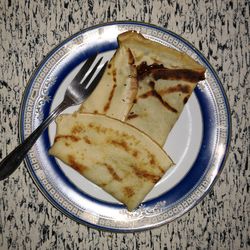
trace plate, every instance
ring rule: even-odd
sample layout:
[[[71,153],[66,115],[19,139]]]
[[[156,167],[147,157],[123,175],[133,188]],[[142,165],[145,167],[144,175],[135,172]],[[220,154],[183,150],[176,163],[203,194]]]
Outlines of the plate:
[[[49,53],[47,57],[43,60],[29,81],[23,98],[20,115],[20,138],[22,142],[61,101],[67,86],[86,59],[97,52],[106,58],[110,59],[117,48],[117,35],[130,29],[138,31],[148,38],[186,53],[206,67],[206,80],[199,82],[172,131],[166,141],[164,149],[177,164],[168,171],[147,196],[141,205],[134,212],[128,212],[124,206],[98,187],[83,177],[74,170],[48,154],[48,150],[53,142],[56,127],[54,122],[43,134],[26,157],[25,162],[30,173],[35,183],[47,199],[58,209],[71,218],[79,222],[102,229],[120,232],[130,232],[152,228],[169,222],[179,217],[196,205],[207,193],[221,172],[229,145],[231,128],[229,106],[222,86],[215,72],[203,55],[184,39],[174,33],[159,27],[148,24],[135,22],[113,22],[92,27],[84,30],[67,39]],[[72,107],[64,111],[69,114],[79,107]]]

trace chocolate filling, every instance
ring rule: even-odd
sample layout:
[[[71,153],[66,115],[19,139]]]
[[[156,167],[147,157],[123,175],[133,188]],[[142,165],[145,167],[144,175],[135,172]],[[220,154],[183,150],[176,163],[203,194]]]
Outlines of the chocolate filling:
[[[169,69],[163,66],[163,64],[158,64],[154,63],[150,65],[149,66],[146,62],[142,62],[141,64],[137,66],[137,78],[138,80],[142,80],[146,77],[150,75],[152,75],[153,79],[156,80],[162,79],[167,80],[183,80],[196,83],[197,82],[205,79],[204,72],[200,72],[189,69]]]

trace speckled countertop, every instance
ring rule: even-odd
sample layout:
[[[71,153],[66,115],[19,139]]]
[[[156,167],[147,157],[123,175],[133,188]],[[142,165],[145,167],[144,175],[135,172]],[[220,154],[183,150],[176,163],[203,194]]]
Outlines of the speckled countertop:
[[[108,1],[104,0],[66,1],[61,0],[55,1],[1,0],[0,5],[0,155],[0,160],[18,144],[18,116],[21,99],[26,85],[32,73],[38,64],[51,49],[69,36],[84,28],[100,23],[115,20],[133,20],[149,22],[173,31],[187,39],[199,49],[215,68],[222,82],[230,103],[232,119],[232,135],[231,148],[223,172],[212,190],[206,198],[187,214],[173,222],[155,229],[142,232],[125,234],[100,231],[78,224],[65,216],[51,205],[37,189],[23,164],[10,178],[0,182],[0,249],[188,249],[250,249],[250,197],[249,193],[250,171],[248,158],[249,154],[249,138],[250,134],[249,113],[250,108],[249,101],[250,88],[249,69],[250,65],[249,40],[249,10],[250,6],[249,1],[239,0],[224,1],[220,0],[203,1],[197,0],[174,1],[154,0]]]

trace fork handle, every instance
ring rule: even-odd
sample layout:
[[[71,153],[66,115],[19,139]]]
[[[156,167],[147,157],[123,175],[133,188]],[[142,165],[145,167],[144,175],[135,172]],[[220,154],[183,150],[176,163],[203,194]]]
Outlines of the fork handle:
[[[62,102],[34,131],[18,146],[0,162],[0,180],[2,180],[6,178],[14,172],[18,167],[28,152],[35,143],[42,133],[48,126],[68,105],[64,102]]]

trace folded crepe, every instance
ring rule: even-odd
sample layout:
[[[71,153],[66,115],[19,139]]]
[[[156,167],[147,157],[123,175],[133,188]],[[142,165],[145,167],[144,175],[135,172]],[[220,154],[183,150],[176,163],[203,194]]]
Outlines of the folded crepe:
[[[153,41],[146,39],[140,34],[133,32],[129,32],[121,34],[119,38],[121,46],[130,50],[134,60],[135,67],[136,65],[138,90],[134,104],[125,120],[128,123],[133,125],[146,133],[160,145],[164,144],[169,133],[179,117],[185,105],[193,91],[199,81],[204,79],[205,68],[194,60],[188,55]]]
[[[129,31],[119,35],[118,40],[119,46],[110,63],[97,89],[85,103],[83,103],[79,111],[82,113],[86,112],[103,114],[126,122],[136,127],[147,134],[154,140],[162,146],[165,142],[167,137],[180,115],[185,105],[193,91],[199,81],[204,79],[205,68],[186,54],[145,38],[139,33],[133,31]]]
[[[63,161],[89,180],[103,189],[119,201],[125,204],[130,212],[143,201],[145,197],[164,174],[168,168],[172,165],[172,161],[161,147],[145,134],[134,127],[118,120],[103,115],[95,114],[75,114],[71,115],[61,115],[56,119],[57,127],[54,143],[49,152],[52,155]]]

